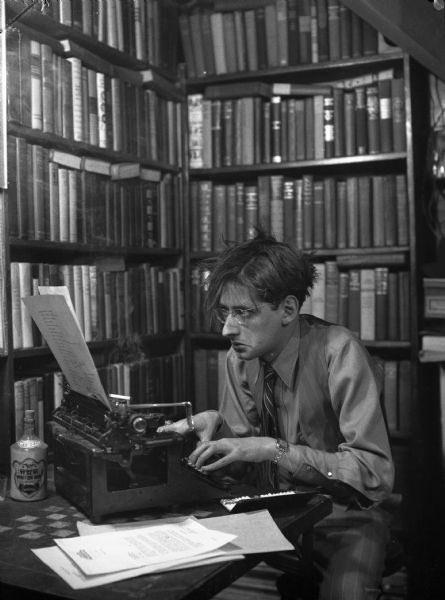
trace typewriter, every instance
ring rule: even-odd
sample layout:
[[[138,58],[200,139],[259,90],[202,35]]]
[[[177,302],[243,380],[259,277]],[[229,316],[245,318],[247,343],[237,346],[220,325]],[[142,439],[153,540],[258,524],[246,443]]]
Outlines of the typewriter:
[[[160,410],[174,407],[178,410],[185,409],[185,415],[191,424],[191,402],[156,404],[132,404],[118,396],[110,396],[109,407],[95,397],[87,397],[69,388],[65,393],[63,402],[53,413],[49,426],[52,438],[54,455],[54,474],[56,490],[84,512],[92,522],[100,522],[106,515],[220,498],[231,494],[227,486],[215,479],[199,477],[189,469],[185,468],[186,459],[197,441],[191,436],[185,437],[175,433],[157,433],[157,428],[165,423],[165,414]]]

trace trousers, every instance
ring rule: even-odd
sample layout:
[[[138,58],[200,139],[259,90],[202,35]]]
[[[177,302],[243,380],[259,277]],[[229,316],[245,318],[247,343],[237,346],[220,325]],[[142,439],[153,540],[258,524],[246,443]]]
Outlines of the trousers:
[[[386,550],[390,535],[389,531],[390,515],[377,507],[364,510],[354,509],[347,509],[342,505],[334,503],[332,513],[319,522],[314,528],[314,543],[313,558],[315,565],[321,576],[318,594],[318,600],[374,600],[379,596]],[[292,592],[292,597],[299,598],[299,590],[295,590],[295,596]]]

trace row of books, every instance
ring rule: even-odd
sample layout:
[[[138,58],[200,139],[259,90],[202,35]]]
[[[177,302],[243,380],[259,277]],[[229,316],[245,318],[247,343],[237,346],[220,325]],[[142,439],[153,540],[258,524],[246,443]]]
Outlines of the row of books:
[[[118,270],[104,270],[96,265],[52,265],[43,263],[11,262],[11,282],[13,345],[15,349],[36,347],[44,344],[41,336],[21,298],[40,293],[39,286],[66,286],[70,294],[80,327],[87,342],[111,339],[125,339],[139,335],[151,335],[182,330],[184,316],[181,283],[181,274],[178,268],[166,268],[146,263],[123,270],[122,265],[111,265]]]
[[[376,357],[382,368],[383,374],[383,404],[388,428],[391,433],[400,433],[407,434],[411,430],[410,423],[410,414],[409,410],[411,389],[411,366],[409,360],[389,360]],[[225,379],[225,365],[227,350],[198,348],[193,351],[193,364],[195,377],[194,400],[194,408],[195,412],[208,409],[217,409],[221,398]]]
[[[322,263],[316,263],[317,279],[313,288],[299,311],[303,314],[311,314],[332,323],[336,323],[347,327],[364,341],[408,341],[410,320],[410,284],[409,273],[403,270],[393,271],[386,267],[382,267],[341,270],[336,261],[326,261]],[[204,309],[206,272],[196,267],[192,269],[191,286],[191,328],[197,332],[207,332],[212,331],[208,313]]]
[[[259,226],[272,233],[281,241],[285,241],[302,250],[323,249],[388,248],[409,245],[409,221],[406,179],[404,174],[395,174],[341,178],[327,177],[319,179],[310,174],[306,174],[299,178],[286,177],[281,175],[260,176],[251,184],[241,182],[226,184],[215,183],[209,180],[192,180],[190,187],[191,225],[191,251],[217,251],[222,248],[223,240],[240,241],[255,236],[255,228]]]
[[[177,31],[178,27],[177,4],[169,0],[107,0],[58,0],[43,3],[42,10],[39,6],[34,10],[41,10],[45,15],[66,26],[71,27],[96,40],[142,61],[147,61],[153,65],[173,71],[177,63]]]
[[[291,162],[295,161],[404,151],[406,147],[405,110],[403,78],[379,80],[375,83],[350,89],[336,88],[327,93],[316,93],[303,98],[299,97],[288,98],[283,95],[273,95],[270,99],[250,94],[244,97],[219,99],[207,99],[204,94],[193,94],[188,96],[189,119],[189,144],[190,166],[194,168],[214,168],[227,166]],[[272,88],[291,91],[296,87],[276,84]]]
[[[340,270],[336,261],[326,261],[322,263],[316,263],[317,279],[310,294],[301,307],[300,312],[312,315],[347,327],[365,341],[408,341],[410,337],[409,329],[410,323],[410,276],[408,270],[393,271],[386,267]]]
[[[143,403],[157,403],[184,402],[184,374],[183,357],[179,354],[168,354],[163,356],[147,358],[143,357],[136,360],[131,359],[124,362],[118,362],[97,368],[103,386],[107,394],[116,394],[130,396],[132,404]],[[65,390],[67,386],[65,378],[59,370],[17,380],[14,383],[14,414],[15,436],[18,440],[23,430],[23,422],[24,410],[33,409],[36,415],[39,438],[48,440],[48,431],[45,425],[50,419],[53,411],[61,404]],[[170,418],[174,412],[163,408]]]
[[[75,141],[118,152],[123,152],[149,160],[175,165],[179,164],[181,153],[180,139],[181,133],[180,102],[163,97],[154,89],[142,88],[144,80],[153,79],[151,70],[141,73],[95,61],[87,63],[74,55],[66,58],[56,53],[49,44],[32,39],[25,33],[13,29],[8,31],[7,41],[8,61],[8,118],[13,122]]]
[[[24,138],[8,136],[7,144],[8,158],[8,190],[9,232],[12,237],[30,240],[46,240],[58,242],[87,243],[121,247],[152,248],[177,248],[181,246],[182,234],[181,230],[179,176],[167,173],[161,176],[161,172],[143,168],[137,163],[111,164],[104,161],[53,150],[27,142]]]
[[[238,72],[251,71],[352,58],[378,53],[378,32],[338,0],[271,0],[267,2],[261,0],[256,2],[217,2],[214,10],[196,9],[180,14],[179,23],[188,76],[192,78]]]

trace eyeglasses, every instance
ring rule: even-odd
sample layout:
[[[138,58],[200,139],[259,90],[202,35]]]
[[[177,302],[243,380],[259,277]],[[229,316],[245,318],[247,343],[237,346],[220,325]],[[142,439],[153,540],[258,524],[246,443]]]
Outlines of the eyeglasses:
[[[251,317],[254,314],[258,312],[258,308],[237,308],[231,309],[220,307],[214,310],[214,316],[221,324],[225,324],[229,316],[235,320],[239,325],[245,325]]]

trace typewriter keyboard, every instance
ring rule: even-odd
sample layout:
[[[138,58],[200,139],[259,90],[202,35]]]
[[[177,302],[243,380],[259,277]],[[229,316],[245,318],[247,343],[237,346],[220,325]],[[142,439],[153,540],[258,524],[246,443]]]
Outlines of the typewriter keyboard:
[[[270,493],[222,499],[220,501],[223,506],[230,512],[234,513],[252,510],[269,509],[267,510],[279,509],[289,507],[304,499],[308,499],[314,495],[313,491],[290,490],[288,491],[276,492]]]

